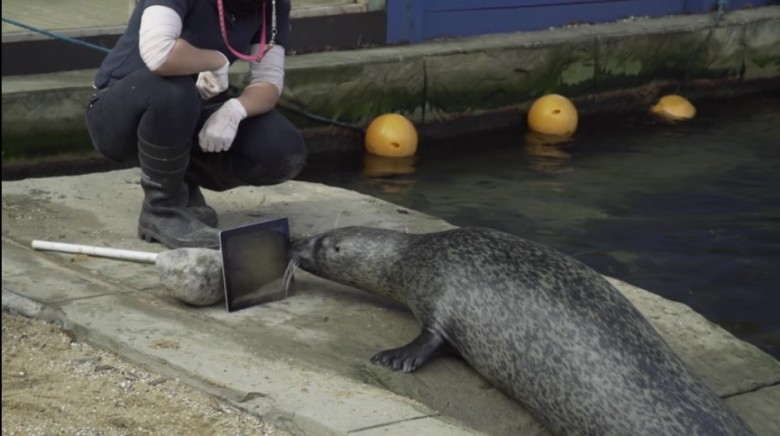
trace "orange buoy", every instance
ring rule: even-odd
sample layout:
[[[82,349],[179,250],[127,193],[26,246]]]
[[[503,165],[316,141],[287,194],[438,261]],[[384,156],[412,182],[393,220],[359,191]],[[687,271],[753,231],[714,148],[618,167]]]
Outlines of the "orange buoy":
[[[418,143],[418,136],[417,131],[412,122],[402,115],[393,113],[382,115],[374,119],[369,126],[366,132],[365,141],[366,150],[370,153],[375,155],[389,157],[405,157],[415,155]]]
[[[670,121],[681,121],[690,119],[694,117],[696,113],[696,108],[688,100],[681,96],[672,94],[661,97],[655,105],[651,106],[650,111],[654,114]]]
[[[568,137],[572,136],[576,130],[578,122],[578,113],[573,103],[564,96],[556,94],[548,94],[537,99],[532,105],[528,113],[528,124],[530,129],[538,133]]]

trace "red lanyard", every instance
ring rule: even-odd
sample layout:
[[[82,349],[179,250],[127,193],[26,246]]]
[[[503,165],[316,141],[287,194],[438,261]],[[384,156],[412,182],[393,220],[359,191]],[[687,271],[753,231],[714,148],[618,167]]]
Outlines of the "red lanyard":
[[[224,11],[223,0],[217,0],[218,9],[220,22],[220,26],[224,42],[232,54],[241,59],[253,62],[259,62],[264,57],[266,45],[266,12],[265,3],[262,3],[262,7],[263,13],[261,31],[261,38],[259,51],[255,57],[241,53],[236,50],[229,44],[226,29]]]

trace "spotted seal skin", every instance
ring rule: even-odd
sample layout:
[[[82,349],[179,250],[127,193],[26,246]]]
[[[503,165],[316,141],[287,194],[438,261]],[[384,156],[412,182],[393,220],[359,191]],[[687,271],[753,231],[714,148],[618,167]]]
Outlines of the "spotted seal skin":
[[[406,346],[377,353],[371,361],[397,370],[414,371],[432,357],[455,350],[488,381],[523,404],[554,433],[564,435],[754,435],[750,428],[689,370],[641,314],[616,288],[589,267],[550,248],[498,231],[481,228],[464,228],[425,234],[411,234],[366,227],[343,227],[293,243],[292,253],[303,269],[316,275],[399,301],[408,306],[423,326],[421,334]]]

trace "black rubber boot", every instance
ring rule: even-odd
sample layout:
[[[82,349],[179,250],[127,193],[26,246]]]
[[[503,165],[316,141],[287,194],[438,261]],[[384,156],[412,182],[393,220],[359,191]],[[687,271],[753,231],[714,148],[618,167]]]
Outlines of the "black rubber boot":
[[[188,198],[187,208],[197,219],[211,227],[216,227],[218,224],[218,215],[215,209],[207,204],[199,186],[194,181],[187,180]]]
[[[141,239],[151,242],[156,240],[169,248],[192,247],[219,249],[219,234],[217,229],[208,226],[196,218],[187,208],[189,196],[188,188],[184,180],[188,166],[190,154],[189,144],[178,147],[160,147],[150,144],[139,137],[139,161],[142,172],[141,185],[145,194],[138,226],[138,234]]]

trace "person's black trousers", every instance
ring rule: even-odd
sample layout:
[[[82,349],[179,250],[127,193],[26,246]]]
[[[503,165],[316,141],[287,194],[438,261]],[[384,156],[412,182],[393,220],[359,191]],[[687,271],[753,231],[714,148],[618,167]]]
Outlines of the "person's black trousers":
[[[193,76],[161,77],[143,68],[97,91],[90,99],[84,116],[94,147],[109,159],[118,162],[138,162],[138,136],[159,147],[181,147],[188,143],[192,150],[186,179],[207,189],[221,191],[244,185],[272,185],[296,177],[305,164],[307,153],[300,131],[287,119],[275,110],[242,121],[230,150],[216,153],[204,153],[198,144],[198,133],[208,117],[229,98],[226,93],[204,102],[197,91]]]

